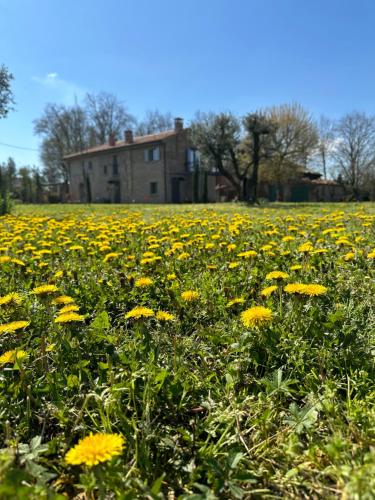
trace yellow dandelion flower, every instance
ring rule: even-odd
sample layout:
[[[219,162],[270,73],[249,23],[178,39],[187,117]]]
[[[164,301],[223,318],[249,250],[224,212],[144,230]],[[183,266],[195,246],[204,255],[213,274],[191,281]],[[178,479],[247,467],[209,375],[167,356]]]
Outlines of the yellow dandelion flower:
[[[349,238],[344,237],[336,240],[335,242],[337,245],[348,246],[353,246],[353,244],[347,239]]]
[[[191,302],[197,300],[199,296],[199,294],[197,291],[189,290],[188,290],[183,292],[182,291],[181,296],[182,300],[186,302]]]
[[[230,307],[237,304],[241,304],[245,302],[245,299],[242,297],[237,297],[228,301],[226,307]]]
[[[54,299],[53,299],[52,303],[56,305],[62,305],[60,304],[66,305],[74,303],[74,299],[71,297],[66,295],[62,295],[60,296],[59,296]]]
[[[8,256],[1,256],[0,259],[0,264],[7,263],[11,261],[11,258]]]
[[[34,254],[35,255],[39,258],[44,255],[51,255],[52,253],[52,251],[47,249],[41,249],[43,250],[35,251]]]
[[[177,258],[177,260],[185,260],[189,258],[190,257],[189,253],[185,252],[181,253]]]
[[[141,277],[135,281],[135,287],[142,288],[148,287],[152,285],[153,284],[153,280],[151,278],[145,277]]]
[[[109,261],[107,260],[114,259],[120,256],[120,253],[115,252],[111,252],[111,253],[106,254],[103,260],[103,262],[107,263],[105,262]]]
[[[302,293],[300,292],[304,289],[305,285],[300,283],[293,283],[289,284],[284,287],[284,291],[288,293]]]
[[[246,310],[241,313],[241,320],[244,326],[249,327],[253,327],[258,326],[264,323],[266,323],[272,320],[272,311],[269,309],[262,306],[255,306]]]
[[[60,314],[55,318],[54,322],[57,323],[62,323],[79,322],[83,322],[85,318],[84,317],[83,315],[80,315],[75,312],[71,311],[73,312],[68,312],[61,314]]]
[[[162,311],[158,311],[156,314],[156,318],[157,320],[166,322],[169,321],[173,321],[176,319],[174,315],[168,312]]]
[[[152,309],[145,307],[141,306],[137,306],[128,312],[125,316],[126,319],[134,318],[135,319],[139,319],[143,317],[150,317],[154,316],[154,312]]]
[[[161,257],[157,256],[158,257],[145,258],[140,260],[140,264],[143,265],[151,264],[161,260]]]
[[[99,251],[105,253],[103,252],[107,252],[112,249],[111,248],[109,245],[103,245],[99,247]]]
[[[231,269],[233,269],[239,266],[241,264],[238,262],[231,262],[228,264],[228,268]]]
[[[90,467],[94,466],[102,462],[106,462],[115,456],[121,454],[124,447],[125,441],[124,437],[118,434],[92,434],[80,440],[77,445],[70,449],[65,456],[66,463],[70,465],[86,465]]]
[[[141,255],[146,258],[154,257],[155,255],[155,253],[153,252],[147,251],[149,252],[145,252]]]
[[[11,303],[18,304],[20,304],[22,300],[22,298],[18,293],[14,293],[14,292],[1,297],[0,298],[0,306],[5,305],[7,305]]]
[[[26,264],[21,260],[16,258],[12,258],[14,259],[11,259],[11,262],[21,266],[22,267],[24,267]]]
[[[13,363],[17,360],[23,361],[21,360],[25,359],[28,355],[27,351],[21,350],[12,350],[4,353],[0,356],[0,365],[8,364],[9,363]]]
[[[367,257],[370,259],[375,259],[375,250],[371,252],[369,253],[368,253]]]
[[[278,279],[276,280],[282,279],[286,279],[290,276],[286,273],[281,271],[274,271],[267,274],[265,279],[267,280]]]
[[[237,254],[239,258],[240,257],[249,258],[257,256],[257,252],[252,250],[248,250],[250,251],[241,252]]]
[[[298,251],[304,253],[308,253],[314,250],[314,249],[313,245],[309,242],[306,242],[298,247]]]
[[[267,297],[272,294],[272,293],[278,289],[279,288],[275,285],[273,285],[268,287],[267,287],[262,290],[261,292],[261,296]]]
[[[65,314],[69,312],[75,312],[79,311],[79,307],[77,305],[73,304],[68,304],[59,310],[58,312],[59,316],[61,314]]]
[[[260,249],[261,251],[265,251],[266,252],[272,250],[273,246],[269,244],[265,244],[267,245],[263,245]]]
[[[305,284],[303,288],[299,293],[304,295],[313,296],[317,296],[325,294],[328,290],[325,286],[317,284]]]
[[[343,256],[343,260],[346,261],[350,261],[354,259],[355,257],[355,253],[353,252],[349,252],[347,253]]]
[[[291,271],[294,271],[302,269],[302,265],[296,264],[297,265],[292,265],[290,268]]]
[[[171,273],[167,275],[167,279],[171,281],[176,280],[177,278],[176,274],[172,273]]]
[[[58,290],[57,286],[53,284],[45,284],[47,285],[43,285],[36,287],[34,287],[31,293],[38,295],[52,293],[57,292]]]
[[[16,321],[12,322],[3,324],[0,325],[0,333],[8,332],[14,332],[20,329],[27,327],[30,323],[29,321]]]

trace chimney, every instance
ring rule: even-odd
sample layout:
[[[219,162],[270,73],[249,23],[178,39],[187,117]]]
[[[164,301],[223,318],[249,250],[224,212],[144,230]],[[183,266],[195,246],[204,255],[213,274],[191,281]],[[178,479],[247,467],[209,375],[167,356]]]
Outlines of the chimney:
[[[125,130],[124,137],[125,142],[128,143],[132,143],[134,142],[133,131],[131,130]]]
[[[115,146],[116,140],[115,138],[115,134],[114,133],[110,133],[109,136],[109,146]]]
[[[183,118],[177,117],[176,117],[174,121],[175,125],[175,132],[177,132],[177,133],[182,131],[184,127],[183,122]]]

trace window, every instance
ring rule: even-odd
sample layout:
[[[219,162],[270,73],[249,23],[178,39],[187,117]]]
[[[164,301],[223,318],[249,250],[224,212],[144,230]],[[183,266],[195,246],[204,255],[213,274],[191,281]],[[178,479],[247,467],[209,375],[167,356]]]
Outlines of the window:
[[[160,148],[158,147],[154,147],[156,148],[152,148],[144,150],[144,160],[147,161],[159,161],[160,159]]]
[[[117,176],[118,174],[118,164],[117,157],[118,156],[114,155],[112,161],[112,172],[113,176]]]
[[[199,156],[199,152],[195,149],[191,148],[186,149],[186,170],[189,172],[193,172],[194,168],[199,165],[199,160],[200,160]]]
[[[158,188],[157,182],[151,182],[150,185],[150,194],[153,195],[157,194]]]
[[[189,163],[193,163],[195,158],[195,150],[191,148],[188,148],[187,151],[187,162]]]
[[[108,170],[107,165],[104,165],[103,168],[103,173],[106,177],[108,173]]]
[[[200,163],[200,158],[199,151],[196,149],[192,148],[188,148],[187,151],[187,169],[190,173],[191,172],[195,169],[193,168],[199,167]]]
[[[92,163],[93,162],[89,161],[88,166],[88,170],[91,171],[92,171],[93,167]]]

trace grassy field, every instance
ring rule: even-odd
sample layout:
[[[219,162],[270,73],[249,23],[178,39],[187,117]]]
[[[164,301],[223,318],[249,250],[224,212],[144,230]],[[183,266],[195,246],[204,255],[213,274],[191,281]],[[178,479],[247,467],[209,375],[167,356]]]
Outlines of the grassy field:
[[[14,215],[0,218],[0,423],[2,428],[0,458],[0,499],[86,498],[157,499],[339,498],[364,500],[375,498],[375,306],[375,204],[271,205],[260,209],[234,205],[196,206],[17,206]]]

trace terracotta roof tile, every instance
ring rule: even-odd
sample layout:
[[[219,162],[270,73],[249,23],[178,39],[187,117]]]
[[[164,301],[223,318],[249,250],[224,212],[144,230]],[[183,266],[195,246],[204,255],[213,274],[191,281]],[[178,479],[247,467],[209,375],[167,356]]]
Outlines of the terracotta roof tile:
[[[112,151],[117,149],[136,146],[162,140],[177,134],[175,130],[170,130],[163,132],[149,135],[134,137],[134,141],[131,143],[126,143],[124,140],[120,141],[116,141],[114,146],[109,145],[108,143],[100,145],[95,146],[81,151],[69,154],[64,156],[63,159],[70,159],[81,156],[86,155],[108,151]]]

